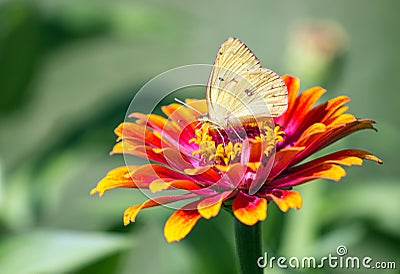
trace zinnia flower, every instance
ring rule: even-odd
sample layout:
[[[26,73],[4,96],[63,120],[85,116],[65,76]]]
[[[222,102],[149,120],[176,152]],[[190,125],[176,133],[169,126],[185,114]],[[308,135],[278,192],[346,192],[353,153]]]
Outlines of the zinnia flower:
[[[131,113],[130,117],[136,118],[136,122],[124,122],[115,129],[118,141],[110,154],[119,153],[129,154],[149,159],[151,163],[140,166],[123,166],[110,171],[91,192],[102,196],[105,191],[114,188],[134,188],[147,189],[155,193],[167,193],[167,195],[153,197],[142,203],[127,208],[124,213],[124,221],[125,225],[135,221],[137,214],[143,209],[173,203],[179,201],[186,201],[185,205],[174,212],[165,223],[164,234],[168,242],[179,241],[188,234],[200,218],[208,219],[217,215],[222,207],[228,209],[242,223],[250,226],[266,219],[268,202],[273,200],[284,213],[291,208],[299,209],[302,205],[302,199],[299,193],[291,189],[295,186],[320,178],[338,181],[347,174],[342,166],[361,165],[364,159],[382,163],[377,157],[365,151],[353,149],[342,150],[305,162],[307,158],[320,150],[355,131],[368,128],[373,129],[374,120],[358,119],[345,111],[349,108],[343,105],[350,100],[345,96],[340,96],[319,105],[314,106],[325,90],[320,87],[311,88],[299,94],[299,79],[285,74],[283,78],[288,89],[289,102],[287,111],[282,115],[274,119],[274,127],[267,123],[242,125],[246,132],[245,138],[236,132],[236,137],[226,138],[230,132],[217,129],[207,122],[199,122],[200,113],[207,113],[205,100],[186,100],[187,105],[173,104],[161,107],[167,118],[154,114]],[[262,185],[256,193],[250,194],[249,188],[254,183]],[[184,191],[177,195],[168,194],[172,189]]]

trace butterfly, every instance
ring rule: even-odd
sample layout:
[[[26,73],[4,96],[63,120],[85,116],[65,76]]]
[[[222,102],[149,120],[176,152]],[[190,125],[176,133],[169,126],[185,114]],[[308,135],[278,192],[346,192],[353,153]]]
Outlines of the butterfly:
[[[250,49],[239,39],[230,37],[220,46],[208,81],[206,93],[206,102],[208,109],[208,113],[202,116],[203,121],[209,122],[220,128],[228,128],[242,125],[248,123],[260,121],[279,116],[286,111],[288,103],[287,95],[288,93],[287,88],[282,78],[270,69],[263,68],[260,62]]]

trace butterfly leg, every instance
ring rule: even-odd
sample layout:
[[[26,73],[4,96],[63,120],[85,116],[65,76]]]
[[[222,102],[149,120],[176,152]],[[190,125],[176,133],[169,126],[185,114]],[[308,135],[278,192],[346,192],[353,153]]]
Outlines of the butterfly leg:
[[[229,128],[232,129],[232,130],[238,138],[239,140],[243,142],[243,138],[240,135],[236,130],[232,124],[229,120],[229,116],[227,117],[226,118],[226,122],[228,126],[229,124]]]

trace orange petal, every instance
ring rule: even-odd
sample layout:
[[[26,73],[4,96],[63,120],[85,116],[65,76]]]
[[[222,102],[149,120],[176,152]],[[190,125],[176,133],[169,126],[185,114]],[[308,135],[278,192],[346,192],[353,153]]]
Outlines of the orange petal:
[[[112,155],[115,154],[127,154],[132,155],[160,163],[168,165],[170,162],[169,163],[163,154],[158,153],[154,152],[159,149],[149,147],[147,146],[140,145],[136,145],[130,140],[125,139],[115,145],[112,150],[110,154]]]
[[[363,162],[362,159],[372,160],[382,165],[383,161],[374,155],[368,152],[361,150],[342,150],[320,158],[320,162],[322,160],[331,163],[336,163],[348,166],[357,165],[362,165]]]
[[[297,105],[295,106],[297,113],[307,113],[318,100],[326,91],[326,90],[321,87],[317,86],[308,89],[302,92],[296,99],[296,103]],[[300,117],[296,115],[292,116],[297,118]]]
[[[274,178],[277,176],[289,166],[294,156],[304,149],[304,147],[293,147],[291,148],[284,148],[275,153],[275,157],[272,168],[269,175],[270,178]]]
[[[173,180],[169,181],[164,179],[160,179],[152,182],[149,186],[149,188],[153,193],[168,189],[175,188],[187,190],[200,190],[201,188],[199,185],[194,182],[190,180]]]
[[[332,124],[328,126],[326,130],[320,133],[313,134],[313,138],[309,138],[303,139],[303,146],[307,147],[302,151],[296,155],[292,162],[292,164],[298,163],[314,153],[348,135],[359,130],[366,129],[374,129],[373,125],[374,121],[365,119],[354,120],[346,114],[340,116],[344,118],[345,122],[341,122],[333,126]]]
[[[304,128],[308,127],[314,123],[322,123],[326,124],[327,120],[338,116],[346,111],[348,107],[343,107],[341,106],[351,100],[346,96],[338,96],[338,97],[331,99],[326,102],[315,107],[308,113],[305,119]]]
[[[141,204],[135,205],[128,208],[124,211],[124,225],[128,225],[131,222],[135,222],[136,217],[140,210],[147,208],[153,207],[178,201],[188,199],[195,197],[197,196],[193,194],[186,194],[188,195],[170,196],[165,196],[157,197],[150,199],[146,201]]]
[[[335,164],[322,164],[305,170],[301,169],[296,169],[296,172],[290,171],[281,177],[279,176],[270,183],[269,186],[279,188],[287,187],[291,187],[297,185],[302,184],[309,181],[322,178],[331,180],[338,181],[346,175],[346,171],[340,166]]]
[[[123,122],[114,130],[116,134],[119,138],[117,139],[133,138],[141,142],[142,145],[146,144],[155,147],[162,147],[161,140],[159,137],[152,132],[140,125],[134,123],[128,122]]]
[[[165,225],[164,230],[164,235],[167,241],[170,242],[180,241],[182,239],[189,233],[197,222],[201,217],[201,216],[197,209],[187,209],[181,208],[176,211],[170,216]],[[193,207],[197,201],[191,204],[186,206],[189,208]]]
[[[288,169],[284,176],[280,177],[279,176],[268,186],[281,187],[287,187],[297,185],[314,179],[323,178],[339,181],[346,173],[344,169],[340,165],[350,166],[353,165],[361,165],[364,159],[372,160],[382,165],[382,160],[370,153],[362,150],[343,150],[329,154],[306,163]]]
[[[207,113],[208,111],[207,105],[206,104],[206,100],[202,99],[201,100],[197,99],[186,99],[185,102],[186,103],[192,107],[196,109],[201,113]]]
[[[114,169],[108,172],[104,178],[100,180],[95,188],[91,190],[90,194],[93,195],[98,192],[100,197],[104,194],[104,192],[110,189],[117,188],[135,188],[139,186],[132,180],[130,175],[130,171],[134,170],[139,167],[133,166],[125,167],[127,166],[123,166]]]
[[[124,140],[115,144],[111,152],[110,151],[110,155],[119,154],[125,154],[123,153],[129,154],[133,154],[130,152],[135,150],[133,149],[140,144],[130,140]]]
[[[372,160],[382,165],[382,160],[370,153],[362,150],[354,150],[348,149],[350,150],[343,150],[329,154],[319,158],[313,160],[309,162],[292,169],[293,170],[307,169],[313,166],[324,164],[338,164],[347,166],[358,165],[362,165],[364,159]]]
[[[182,126],[182,122],[186,125],[191,123],[195,121],[197,116],[201,116],[198,113],[191,109],[179,104],[174,103],[169,105],[164,106],[161,108],[162,110],[169,118],[178,123]]]
[[[339,181],[340,179],[346,175],[346,174],[345,170],[341,167],[337,165],[329,164],[324,164],[316,168],[314,168],[306,172],[307,173],[311,175],[312,177],[330,179],[335,181]]]
[[[202,174],[213,167],[209,166],[201,166],[203,167],[192,168],[186,169],[184,170],[186,174],[191,175],[197,175]]]
[[[187,126],[186,127],[187,123],[179,123],[172,120],[166,119],[164,117],[154,114],[147,115],[139,113],[133,113],[128,117],[133,117],[139,119],[135,122],[139,124],[144,124],[148,127],[152,129],[160,135],[161,140],[165,143],[167,147],[173,146],[178,147],[181,152],[187,155],[191,155],[193,151],[193,145],[189,144],[189,140],[195,138],[194,125]],[[196,121],[192,124],[198,124]]]
[[[260,166],[261,164],[261,162],[249,162],[245,164],[247,165],[246,166],[252,170],[254,172],[256,172]]]
[[[167,134],[170,136],[179,136],[182,129],[181,128],[176,122],[172,121],[169,120],[159,115],[155,114],[148,114],[148,115],[140,113],[133,113],[128,116],[131,118],[135,118],[140,119],[135,122],[139,123],[144,124],[148,127],[157,131],[164,134],[162,135],[165,137],[168,137],[164,135]],[[174,140],[166,139],[169,141],[173,141]]]
[[[221,178],[221,176],[216,172],[212,166],[204,166],[202,167],[186,169],[184,170],[185,174],[193,176],[197,176],[201,177],[205,180],[209,182],[218,182]]]
[[[131,174],[132,179],[137,183],[145,183],[147,182],[148,184],[154,181],[155,180],[167,178],[174,179],[190,179],[190,178],[161,165],[153,164],[149,164],[147,165],[143,165],[139,167],[133,172]]]
[[[149,189],[154,193],[169,189],[170,188],[170,184],[164,180],[162,179],[158,179],[160,180],[155,180],[149,185]]]
[[[250,140],[250,141],[242,143],[242,150],[241,161],[242,165],[244,165],[248,162],[261,162],[263,157],[265,156],[264,151],[267,147],[268,143],[266,140],[263,142],[256,140]]]
[[[277,190],[272,193],[267,195],[269,197],[276,203],[281,210],[281,211],[285,212],[290,208],[300,209],[302,206],[302,199],[301,195],[297,192],[292,190]]]
[[[202,217],[209,219],[212,217],[216,216],[219,212],[223,201],[227,199],[227,197],[231,195],[232,193],[233,192],[227,191],[211,197],[203,199],[200,201],[197,208]]]
[[[314,87],[304,91],[297,97],[292,106],[290,106],[287,112],[283,116],[285,117],[279,117],[275,120],[280,126],[284,127],[287,135],[297,135],[297,132],[302,132],[301,128],[308,124],[307,115],[310,111],[313,106],[326,90],[320,87]]]
[[[325,132],[327,127],[322,123],[315,123],[306,129],[301,135],[296,142],[294,146],[305,146],[310,139],[313,140],[314,136],[322,133]]]
[[[215,165],[215,169],[216,167],[219,171],[223,172],[227,172],[228,171],[230,166],[228,165]]]
[[[239,192],[234,199],[232,205],[232,209],[235,216],[238,220],[245,224],[250,226],[253,225],[259,221],[265,220],[267,215],[267,203],[266,199],[248,195],[241,192]]]
[[[147,123],[151,126],[161,130],[168,121],[167,119],[159,115],[155,114],[145,114],[134,112],[136,113],[131,113],[129,116],[129,118],[136,118],[140,120],[146,124]]]
[[[345,113],[349,108],[348,106],[343,106],[339,108],[331,115],[330,119],[331,118],[333,119]]]
[[[328,128],[334,128],[348,124],[356,121],[357,120],[354,115],[346,113],[332,119],[328,120],[325,122],[328,126]]]

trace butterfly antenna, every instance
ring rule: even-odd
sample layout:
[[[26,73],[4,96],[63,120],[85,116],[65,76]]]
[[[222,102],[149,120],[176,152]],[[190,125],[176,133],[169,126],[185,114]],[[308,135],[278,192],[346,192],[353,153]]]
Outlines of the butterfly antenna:
[[[199,121],[198,122],[194,127],[194,129],[196,129],[198,125],[202,123],[203,122]],[[205,123],[203,123],[201,127],[200,126],[199,130],[202,130],[205,125]]]
[[[223,141],[225,141],[223,136],[219,129],[216,127],[215,126],[216,131],[217,131],[221,138],[223,143],[225,142]]]
[[[199,124],[201,124],[201,121],[197,121],[199,122],[192,128],[196,129]],[[203,126],[203,124],[199,129],[201,130]]]
[[[201,115],[203,115],[203,113],[202,113],[198,110],[186,103],[177,98],[174,98],[175,101],[192,110],[196,112]]]

